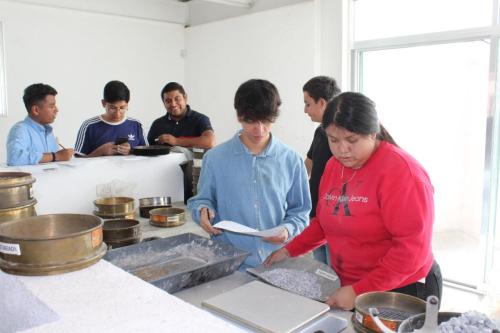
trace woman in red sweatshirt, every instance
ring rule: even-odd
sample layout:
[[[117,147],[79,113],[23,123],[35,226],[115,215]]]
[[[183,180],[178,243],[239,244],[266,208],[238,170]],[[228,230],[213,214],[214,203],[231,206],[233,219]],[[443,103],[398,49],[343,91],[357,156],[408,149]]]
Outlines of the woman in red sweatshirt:
[[[320,184],[316,216],[305,230],[286,246],[270,255],[265,262],[266,267],[289,256],[297,256],[308,252],[328,242],[332,267],[340,277],[342,287],[330,296],[327,302],[330,306],[346,309],[353,309],[356,295],[371,291],[396,291],[416,296],[424,299],[431,294],[441,297],[442,289],[442,280],[439,268],[433,257],[431,246],[432,229],[434,217],[433,187],[427,173],[415,159],[396,145],[389,133],[380,125],[374,103],[363,94],[348,92],[339,95],[330,102],[325,111],[322,124],[326,131],[333,156],[326,165]],[[425,283],[418,282],[425,278]]]

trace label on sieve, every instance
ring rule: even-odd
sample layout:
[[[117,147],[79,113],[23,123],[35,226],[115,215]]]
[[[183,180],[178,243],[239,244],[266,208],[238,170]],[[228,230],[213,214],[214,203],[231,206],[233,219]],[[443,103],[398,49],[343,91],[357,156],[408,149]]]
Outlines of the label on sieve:
[[[323,270],[319,269],[318,268],[315,272],[315,274],[330,280],[334,281],[338,279],[338,277],[337,276]]]
[[[103,237],[102,228],[98,228],[98,229],[92,231],[91,236],[91,240],[92,248],[95,248],[101,245],[103,240]]]
[[[30,185],[29,190],[29,199],[33,199],[34,196],[33,189]]]
[[[359,323],[363,324],[363,315],[357,311],[355,311],[355,315],[356,319]]]
[[[13,255],[21,255],[20,245],[18,244],[13,244],[0,242],[0,253],[8,254]]]

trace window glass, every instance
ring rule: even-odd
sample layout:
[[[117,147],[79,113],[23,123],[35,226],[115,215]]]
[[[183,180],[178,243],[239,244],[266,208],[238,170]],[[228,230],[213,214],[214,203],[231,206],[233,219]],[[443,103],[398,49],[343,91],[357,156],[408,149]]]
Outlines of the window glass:
[[[399,145],[417,159],[428,172],[435,189],[435,220],[433,242],[434,253],[441,265],[444,275],[449,279],[475,284],[481,280],[480,239],[482,216],[482,201],[485,151],[486,119],[488,92],[489,41],[475,41],[458,43],[372,51],[362,53],[362,91],[376,102],[381,121]]]
[[[355,24],[354,30],[355,40],[364,40],[443,31],[464,29],[474,27],[482,27],[491,25],[492,0],[358,0],[354,2]]]

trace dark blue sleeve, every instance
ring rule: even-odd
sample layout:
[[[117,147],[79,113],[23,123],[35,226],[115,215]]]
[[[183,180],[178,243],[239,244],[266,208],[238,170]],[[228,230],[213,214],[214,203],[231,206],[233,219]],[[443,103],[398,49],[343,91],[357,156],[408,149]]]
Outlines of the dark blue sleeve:
[[[143,132],[142,125],[141,123],[138,123],[137,129],[139,141],[139,146],[142,146],[146,145],[144,136]]]
[[[202,114],[198,123],[198,127],[199,135],[208,130],[213,130],[212,126],[211,125],[210,120],[207,116],[203,115]]]

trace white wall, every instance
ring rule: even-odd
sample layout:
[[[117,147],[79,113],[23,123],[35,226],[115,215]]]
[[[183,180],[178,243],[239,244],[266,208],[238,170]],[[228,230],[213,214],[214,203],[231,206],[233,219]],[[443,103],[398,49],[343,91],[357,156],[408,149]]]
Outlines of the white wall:
[[[62,144],[73,147],[80,124],[86,119],[102,112],[101,100],[103,87],[108,80],[118,79],[126,83],[131,91],[131,100],[129,106],[129,115],[142,121],[145,127],[149,127],[152,121],[165,112],[159,95],[164,83],[173,80],[184,81],[184,60],[181,56],[181,51],[184,47],[184,27],[180,24],[173,24],[153,20],[141,19],[19,3],[8,1],[0,1],[0,19],[4,25],[4,32],[8,109],[8,116],[0,119],[0,163],[5,162],[5,144],[8,131],[14,123],[24,118],[27,114],[22,103],[23,88],[38,81],[49,84],[58,90],[57,100],[60,112],[54,124],[55,132]]]
[[[306,2],[281,8],[197,26],[186,29],[186,86],[190,104],[194,109],[206,114],[210,117],[215,130],[218,143],[226,141],[240,128],[233,105],[234,94],[241,83],[252,78],[262,78],[273,82],[279,90],[282,100],[281,114],[273,128],[274,134],[305,156],[316,126],[303,111],[302,85],[311,77],[315,75],[315,14],[313,2]]]

